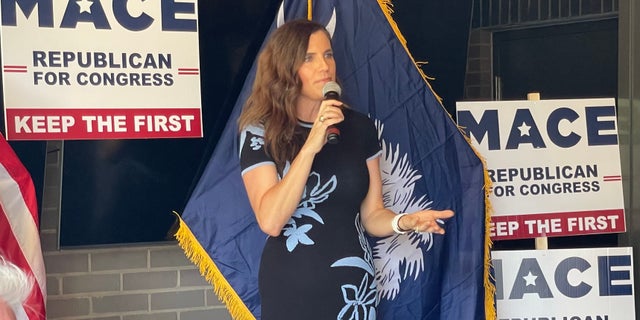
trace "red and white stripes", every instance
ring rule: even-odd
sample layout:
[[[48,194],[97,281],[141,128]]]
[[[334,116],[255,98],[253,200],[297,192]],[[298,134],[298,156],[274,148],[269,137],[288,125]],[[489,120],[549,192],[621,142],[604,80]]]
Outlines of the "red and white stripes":
[[[35,283],[29,296],[23,306],[30,320],[46,319],[45,305],[46,297],[46,276],[39,235],[39,222],[35,189],[30,175],[4,137],[0,133],[0,255],[20,268],[35,279]]]

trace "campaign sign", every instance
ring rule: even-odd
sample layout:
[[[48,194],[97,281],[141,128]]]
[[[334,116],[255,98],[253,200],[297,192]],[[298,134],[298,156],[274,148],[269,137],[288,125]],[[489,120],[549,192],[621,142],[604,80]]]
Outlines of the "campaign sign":
[[[625,222],[621,170],[616,119],[616,108],[614,99],[583,99],[524,101],[457,102],[457,123],[470,137],[473,145],[485,160],[492,185],[490,199],[493,209],[490,236],[494,240],[625,232]]]
[[[124,0],[2,0],[0,4],[1,20],[2,77],[7,138],[13,140],[118,139],[202,137],[197,0],[128,1]]]
[[[496,298],[497,320],[522,320],[526,319],[545,320],[635,320],[633,265],[632,247],[621,247],[619,248],[600,248],[549,250],[493,251],[492,257],[496,286]]]

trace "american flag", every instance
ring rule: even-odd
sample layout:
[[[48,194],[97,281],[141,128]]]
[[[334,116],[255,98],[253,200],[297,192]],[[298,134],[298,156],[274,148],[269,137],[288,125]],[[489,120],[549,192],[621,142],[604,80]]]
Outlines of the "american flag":
[[[0,134],[0,256],[7,261],[11,262],[21,269],[35,281],[32,290],[21,310],[16,310],[18,319],[41,320],[46,319],[45,303],[46,299],[46,277],[44,263],[40,244],[39,229],[39,222],[35,189],[29,173],[2,134]]]

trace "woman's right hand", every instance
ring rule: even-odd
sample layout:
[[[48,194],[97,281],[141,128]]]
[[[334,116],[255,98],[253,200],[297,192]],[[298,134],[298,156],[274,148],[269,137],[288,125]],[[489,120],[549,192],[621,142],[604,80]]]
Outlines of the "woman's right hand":
[[[341,108],[343,103],[337,100],[330,99],[328,100],[323,100],[308,137],[301,151],[306,150],[314,154],[318,153],[327,142],[327,129],[329,126],[337,124],[344,121],[344,115]]]

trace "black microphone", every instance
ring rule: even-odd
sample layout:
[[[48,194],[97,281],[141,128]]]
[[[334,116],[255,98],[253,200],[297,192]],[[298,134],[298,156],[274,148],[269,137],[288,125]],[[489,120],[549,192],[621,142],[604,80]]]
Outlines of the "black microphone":
[[[328,81],[323,87],[323,95],[325,100],[330,99],[336,100],[340,100],[341,91],[341,87],[337,83],[333,81]],[[331,144],[337,144],[340,140],[340,130],[334,125],[332,125],[327,128],[327,142]]]

